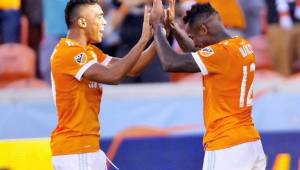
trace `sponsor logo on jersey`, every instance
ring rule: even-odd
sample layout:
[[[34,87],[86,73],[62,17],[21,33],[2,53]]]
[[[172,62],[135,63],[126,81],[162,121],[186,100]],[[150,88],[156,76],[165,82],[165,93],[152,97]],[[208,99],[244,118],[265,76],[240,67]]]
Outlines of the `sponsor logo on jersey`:
[[[204,57],[209,57],[214,54],[214,50],[210,47],[206,47],[200,50],[200,55]]]
[[[85,53],[81,53],[76,56],[74,58],[77,63],[81,65],[85,64],[87,61],[87,57]]]

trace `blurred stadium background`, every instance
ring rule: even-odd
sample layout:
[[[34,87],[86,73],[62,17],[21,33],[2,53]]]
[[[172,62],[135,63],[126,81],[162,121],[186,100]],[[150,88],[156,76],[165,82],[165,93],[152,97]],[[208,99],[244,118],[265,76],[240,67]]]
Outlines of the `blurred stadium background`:
[[[123,84],[118,86],[104,86],[104,94],[101,109],[100,119],[101,123],[101,147],[112,161],[122,170],[201,170],[204,153],[202,146],[202,138],[204,130],[202,114],[202,93],[201,74],[170,74],[164,73],[158,61],[154,61],[137,79],[125,79]],[[55,127],[57,119],[49,82],[49,59],[53,49],[58,40],[66,34],[64,22],[63,10],[67,0],[0,0],[0,170],[52,170],[50,159],[49,137],[51,132]],[[223,0],[209,0],[221,14],[223,20],[228,29],[238,35],[242,35],[249,39],[257,56],[257,69],[255,81],[255,95],[253,111],[253,115],[256,126],[261,133],[263,145],[268,159],[267,170],[300,170],[300,60],[300,30],[297,9],[300,9],[300,3],[296,0],[281,0],[286,3],[290,12],[290,23],[283,22],[283,11],[277,6],[284,5],[275,0],[226,0],[226,6]],[[128,51],[129,46],[135,43],[141,31],[142,16],[141,7],[149,0],[99,0],[106,14],[108,22],[104,42],[98,46],[112,56],[121,56]],[[205,2],[205,0],[180,0],[177,5],[177,18],[181,17],[191,4]],[[174,48],[178,49],[176,42],[170,38]]]

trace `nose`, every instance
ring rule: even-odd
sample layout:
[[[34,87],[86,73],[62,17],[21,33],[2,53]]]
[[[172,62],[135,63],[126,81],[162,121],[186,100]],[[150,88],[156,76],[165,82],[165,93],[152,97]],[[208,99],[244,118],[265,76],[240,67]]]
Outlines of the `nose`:
[[[103,18],[103,22],[102,22],[104,26],[107,25],[107,20],[106,22],[105,18]]]

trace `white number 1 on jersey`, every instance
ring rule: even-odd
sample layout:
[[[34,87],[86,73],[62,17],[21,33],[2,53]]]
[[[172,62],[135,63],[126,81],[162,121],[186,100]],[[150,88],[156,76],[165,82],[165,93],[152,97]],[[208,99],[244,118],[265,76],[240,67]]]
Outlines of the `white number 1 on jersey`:
[[[248,79],[248,70],[247,66],[243,66],[243,76],[241,85],[240,100],[240,108],[243,108],[245,105],[245,95],[247,94],[246,103],[247,108],[248,106],[252,106],[252,100],[253,102],[252,98],[253,90],[254,79],[251,83],[251,85],[247,93],[246,93],[246,87]],[[255,63],[251,63],[249,71],[251,72],[255,71]]]

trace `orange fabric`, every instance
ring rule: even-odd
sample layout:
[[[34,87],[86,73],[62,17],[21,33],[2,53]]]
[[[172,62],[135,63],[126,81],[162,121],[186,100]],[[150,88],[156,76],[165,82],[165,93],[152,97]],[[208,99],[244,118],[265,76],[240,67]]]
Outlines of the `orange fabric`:
[[[102,93],[102,86],[100,83],[92,82],[83,78],[81,76],[87,68],[97,62],[101,63],[106,59],[106,55],[102,51],[91,45],[84,47],[69,39],[62,39],[57,45],[51,58],[52,86],[58,117],[58,124],[51,136],[51,147],[53,155],[60,155],[93,152],[99,150],[99,129],[100,129],[98,117]]]
[[[195,0],[199,3],[205,3],[209,2],[219,13],[222,20],[225,26],[229,28],[236,28],[243,29],[246,27],[246,23],[243,11],[242,10],[240,5],[237,0]]]
[[[21,0],[1,0],[0,3],[0,10],[8,10],[13,9],[17,10],[20,9],[21,4]]]
[[[207,150],[214,150],[227,148],[239,144],[251,141],[254,141],[260,138],[258,131],[256,130],[251,116],[252,108],[252,90],[255,71],[255,58],[250,45],[244,38],[236,37],[205,48],[193,54],[196,62],[204,75],[203,77],[204,93],[204,121],[206,129],[206,133],[204,137],[204,145]]]

